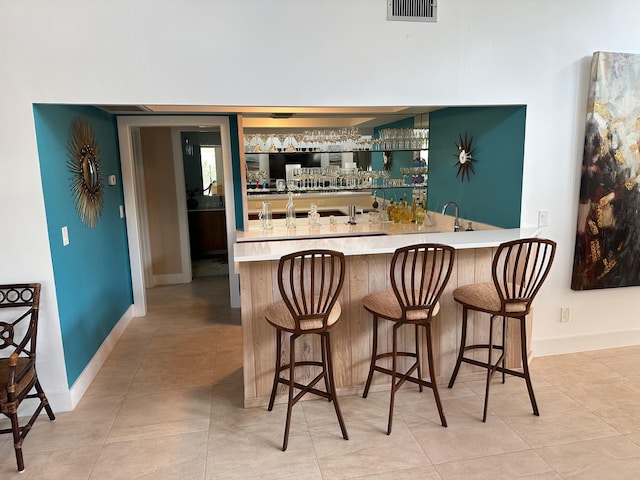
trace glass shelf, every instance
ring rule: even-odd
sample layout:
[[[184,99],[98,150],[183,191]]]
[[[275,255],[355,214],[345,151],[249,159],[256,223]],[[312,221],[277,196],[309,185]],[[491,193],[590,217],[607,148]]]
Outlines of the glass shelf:
[[[362,152],[378,153],[391,152],[413,152],[427,150],[426,148],[395,148],[393,149],[368,149],[336,150],[324,150],[306,149],[289,151],[285,149],[278,149],[270,151],[259,151],[245,150],[245,155],[249,155],[268,154],[272,153],[283,154],[314,153],[328,153],[332,154]]]
[[[323,153],[336,153],[356,151],[412,151],[427,150],[429,143],[429,128],[414,127],[404,128],[385,128],[378,131],[375,139],[370,135],[364,135],[355,127],[345,127],[337,129],[318,129],[301,132],[293,132],[251,133],[243,135],[243,148],[246,153],[298,153],[302,152]]]
[[[361,191],[371,191],[393,189],[412,189],[421,190],[427,188],[427,183],[423,183],[419,184],[401,184],[385,186],[348,187],[340,188],[333,187],[315,188],[295,188],[290,190],[293,194],[300,193],[325,193],[338,192]],[[278,190],[275,188],[250,188],[248,187],[246,191],[247,195],[276,195],[274,194],[286,195],[289,190]]]

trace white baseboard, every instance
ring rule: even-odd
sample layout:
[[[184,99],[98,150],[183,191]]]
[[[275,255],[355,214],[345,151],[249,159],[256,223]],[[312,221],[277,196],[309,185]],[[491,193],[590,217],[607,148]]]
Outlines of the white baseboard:
[[[640,329],[615,332],[607,332],[599,334],[594,334],[578,336],[533,340],[532,347],[534,357],[580,352],[636,345],[640,345]]]
[[[91,360],[87,365],[69,390],[70,404],[71,410],[75,408],[104,363],[120,337],[134,316],[134,307],[132,304],[125,312],[106,338]]]

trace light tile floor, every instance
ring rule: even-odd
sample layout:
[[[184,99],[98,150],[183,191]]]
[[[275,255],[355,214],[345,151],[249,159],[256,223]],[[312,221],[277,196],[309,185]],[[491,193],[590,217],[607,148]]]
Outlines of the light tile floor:
[[[458,382],[452,390],[440,386],[449,428],[440,427],[431,392],[410,388],[399,392],[392,435],[385,435],[389,392],[371,393],[366,400],[358,396],[341,397],[340,403],[351,439],[343,441],[331,404],[325,401],[304,401],[295,406],[288,452],[280,452],[286,406],[277,404],[272,413],[263,408],[242,409],[242,350],[239,312],[228,307],[228,286],[225,277],[208,277],[188,285],[159,287],[149,290],[149,315],[133,320],[75,411],[58,414],[55,423],[42,416],[24,443],[26,471],[17,475],[10,434],[0,436],[0,478],[51,480],[181,479],[196,480],[231,479],[444,479],[640,479],[640,346],[533,359],[532,368],[541,417],[533,417],[523,380],[514,378],[492,386],[489,417],[486,423],[480,422],[484,390],[483,381]]]

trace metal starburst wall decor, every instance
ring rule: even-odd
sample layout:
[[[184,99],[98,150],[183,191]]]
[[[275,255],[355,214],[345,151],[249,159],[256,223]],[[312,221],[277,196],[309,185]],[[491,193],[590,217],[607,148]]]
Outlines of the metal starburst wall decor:
[[[459,137],[459,143],[456,143],[458,153],[453,155],[457,159],[453,167],[458,167],[456,176],[461,176],[461,181],[463,182],[466,174],[467,179],[470,181],[470,174],[475,172],[473,165],[473,162],[477,161],[473,156],[475,149],[472,145],[473,137],[467,138],[467,134],[465,132],[464,139],[461,134]]]
[[[103,204],[103,194],[99,148],[96,143],[94,133],[91,125],[85,117],[75,117],[70,126],[68,143],[67,147],[69,156],[67,164],[69,170],[72,174],[71,180],[71,189],[76,210],[82,222],[89,228],[95,228],[101,216]]]

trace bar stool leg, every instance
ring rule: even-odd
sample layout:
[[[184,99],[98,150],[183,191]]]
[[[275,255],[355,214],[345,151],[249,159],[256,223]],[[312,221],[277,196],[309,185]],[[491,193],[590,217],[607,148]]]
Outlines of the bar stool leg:
[[[426,331],[427,351],[430,379],[431,385],[441,421],[442,427],[447,427],[447,423],[444,414],[437,386],[434,368],[434,364],[432,348],[432,343],[431,324],[427,323],[425,326]]]
[[[417,323],[415,326],[415,345],[416,351],[417,373],[418,378],[421,382],[422,380],[421,362],[420,355],[420,349],[419,342],[420,344],[419,331],[419,326]],[[423,387],[422,383],[419,383],[419,391],[421,392],[423,391]],[[428,351],[429,349],[431,347],[428,347]]]
[[[299,336],[293,333],[290,338],[289,381],[288,401],[287,412],[285,427],[285,431],[282,451],[286,451],[288,444],[288,440],[291,421],[291,416],[293,404],[294,388],[295,379],[294,375],[295,359],[295,339]]]
[[[330,374],[328,366],[327,353],[327,348],[325,340],[325,334],[319,334],[321,341],[321,351],[323,374],[324,379],[325,383],[325,387],[328,394],[330,391],[330,386],[332,382],[329,377]],[[331,402],[332,398],[327,398],[327,402]],[[328,337],[328,331],[327,334]]]
[[[274,379],[272,390],[268,407],[268,411],[272,411],[274,404],[275,397],[279,381],[281,364],[281,346],[282,344],[281,331],[276,329],[276,359]]]
[[[390,401],[390,405],[388,423],[387,435],[390,435],[392,429],[392,425],[394,404],[394,400],[397,387],[396,381],[397,373],[397,334],[400,324],[393,324],[393,336],[392,367],[392,381]]]
[[[529,395],[533,410],[534,415],[539,416],[539,412],[533,389],[532,383],[530,378],[530,374],[528,364],[527,348],[526,335],[526,317],[518,319],[520,320],[521,336],[521,353],[524,376],[526,382]]]
[[[335,410],[340,426],[343,437],[346,441],[349,439],[345,424],[341,412],[338,402],[333,372],[330,336],[329,332],[326,332],[321,335],[324,349],[326,350],[326,363],[324,368],[328,371],[329,380],[328,391],[330,392],[331,398],[328,400],[333,402]]]
[[[495,316],[491,314],[490,321],[489,337],[488,346],[487,373],[486,381],[485,398],[484,404],[483,417],[482,421],[486,422],[487,413],[488,409],[488,403],[490,386],[493,370],[492,358],[493,354],[493,336],[494,322]]]
[[[505,374],[506,344],[506,337],[507,317],[503,316],[502,333],[502,382],[504,385],[505,381]]]
[[[460,347],[457,358],[455,367],[448,385],[448,388],[452,388],[454,384],[462,362],[466,345],[467,327],[467,321],[468,309],[463,306],[462,325]]]
[[[373,315],[373,337],[372,352],[371,357],[370,368],[367,380],[363,394],[363,398],[367,398],[368,393],[370,388],[375,367],[376,363],[377,352],[378,334],[378,317],[375,315]]]

